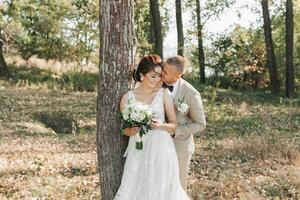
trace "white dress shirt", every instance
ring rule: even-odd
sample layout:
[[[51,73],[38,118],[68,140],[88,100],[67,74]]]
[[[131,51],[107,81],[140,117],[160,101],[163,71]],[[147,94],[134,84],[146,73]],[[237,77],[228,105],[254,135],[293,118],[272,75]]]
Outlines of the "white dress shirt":
[[[170,91],[172,99],[174,100],[178,89],[179,81],[179,79],[176,83],[169,85],[171,84],[166,84],[169,86],[173,86],[173,90],[171,93]]]

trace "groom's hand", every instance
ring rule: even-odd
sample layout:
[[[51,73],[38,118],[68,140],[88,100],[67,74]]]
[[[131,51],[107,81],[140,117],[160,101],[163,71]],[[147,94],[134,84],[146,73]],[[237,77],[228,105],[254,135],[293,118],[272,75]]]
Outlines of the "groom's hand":
[[[162,124],[162,122],[160,122],[160,121],[156,119],[152,119],[150,125],[151,129],[153,129],[160,128]]]
[[[141,129],[140,127],[129,127],[131,128],[126,128],[124,131],[124,135],[129,136],[133,136],[137,134]]]

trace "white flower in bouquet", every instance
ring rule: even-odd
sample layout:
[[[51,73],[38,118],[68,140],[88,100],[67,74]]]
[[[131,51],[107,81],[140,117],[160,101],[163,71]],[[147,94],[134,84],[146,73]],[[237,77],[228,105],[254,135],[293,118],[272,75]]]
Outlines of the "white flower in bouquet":
[[[139,102],[135,102],[135,106],[133,108],[131,114],[130,112],[130,116],[132,120],[138,122],[142,122],[148,115],[146,114],[149,114],[151,112],[147,105],[143,104]]]
[[[129,118],[130,113],[129,106],[127,106],[127,108],[126,106],[122,112],[122,116],[124,120],[128,120]]]

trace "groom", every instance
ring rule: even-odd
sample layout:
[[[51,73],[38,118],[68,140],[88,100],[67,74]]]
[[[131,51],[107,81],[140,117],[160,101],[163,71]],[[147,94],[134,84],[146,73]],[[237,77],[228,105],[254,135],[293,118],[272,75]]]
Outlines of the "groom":
[[[205,116],[202,102],[201,97],[198,91],[190,84],[181,78],[185,71],[186,67],[186,61],[183,57],[179,56],[174,56],[176,57],[171,57],[166,60],[163,65],[162,79],[164,83],[165,87],[168,87],[171,93],[171,95],[175,104],[177,119],[178,126],[173,135],[173,139],[178,157],[180,181],[182,186],[184,190],[186,190],[187,184],[187,180],[190,162],[195,149],[193,134],[204,131],[206,124]]]

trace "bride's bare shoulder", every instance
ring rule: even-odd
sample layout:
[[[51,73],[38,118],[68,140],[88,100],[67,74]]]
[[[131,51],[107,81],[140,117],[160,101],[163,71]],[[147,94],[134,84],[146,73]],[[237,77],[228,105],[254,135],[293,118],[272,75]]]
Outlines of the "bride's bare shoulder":
[[[127,91],[126,94],[125,92],[121,98],[121,102],[124,102],[122,101],[127,102],[129,98],[129,92],[131,91]]]
[[[123,110],[125,103],[126,105],[129,99],[129,91],[125,93],[124,93],[122,97],[121,96],[120,106],[120,110]]]

